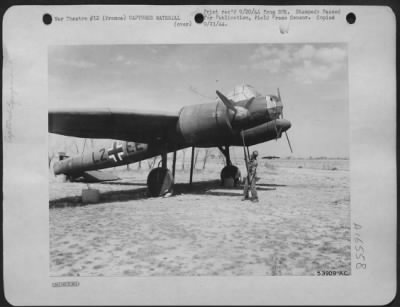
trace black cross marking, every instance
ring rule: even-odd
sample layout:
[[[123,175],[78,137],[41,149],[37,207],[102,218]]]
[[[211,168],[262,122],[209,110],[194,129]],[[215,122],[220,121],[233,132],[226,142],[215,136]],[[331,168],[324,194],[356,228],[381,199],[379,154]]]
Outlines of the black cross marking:
[[[113,143],[112,147],[108,149],[108,156],[114,160],[115,162],[122,161],[122,157],[124,153],[123,151],[122,144],[117,145],[117,142],[113,142]]]

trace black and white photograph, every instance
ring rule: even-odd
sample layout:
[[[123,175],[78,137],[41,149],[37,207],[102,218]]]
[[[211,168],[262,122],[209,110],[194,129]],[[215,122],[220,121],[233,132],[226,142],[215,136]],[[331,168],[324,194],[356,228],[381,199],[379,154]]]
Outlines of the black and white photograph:
[[[327,6],[195,5],[181,6],[113,5],[13,6],[3,16],[3,244],[4,292],[7,301],[14,306],[55,305],[386,305],[396,294],[396,241],[397,217],[396,160],[396,18],[389,6]]]
[[[350,274],[350,200],[347,48],[345,44],[304,44],[133,45],[91,46],[49,46],[49,138],[50,276],[150,276],[311,275],[333,274],[346,276]]]

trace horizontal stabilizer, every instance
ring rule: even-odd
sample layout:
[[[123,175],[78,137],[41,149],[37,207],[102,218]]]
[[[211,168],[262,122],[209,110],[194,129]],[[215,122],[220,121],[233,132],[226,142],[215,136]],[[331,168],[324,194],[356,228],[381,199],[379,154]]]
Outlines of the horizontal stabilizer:
[[[83,173],[82,177],[88,182],[95,182],[108,181],[119,180],[120,178],[112,174],[107,172],[102,172],[97,170],[93,170],[91,171],[87,171]]]

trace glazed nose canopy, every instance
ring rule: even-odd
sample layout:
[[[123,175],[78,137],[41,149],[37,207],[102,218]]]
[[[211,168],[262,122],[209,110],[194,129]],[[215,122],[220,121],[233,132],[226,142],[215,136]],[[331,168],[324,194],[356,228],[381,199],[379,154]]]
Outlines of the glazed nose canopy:
[[[267,106],[267,111],[269,115],[270,119],[275,119],[279,118],[282,112],[283,106],[282,102],[281,101],[278,96],[272,95],[268,95],[270,96],[265,96],[265,98]]]

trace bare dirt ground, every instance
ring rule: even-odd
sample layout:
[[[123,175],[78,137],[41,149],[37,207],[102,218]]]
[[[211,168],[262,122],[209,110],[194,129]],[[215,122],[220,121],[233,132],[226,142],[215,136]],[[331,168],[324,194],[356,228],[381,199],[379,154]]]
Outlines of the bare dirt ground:
[[[177,171],[175,190],[175,195],[168,198],[147,198],[146,190],[147,169],[126,171],[118,171],[123,180],[114,182],[90,184],[90,187],[101,190],[101,203],[82,206],[80,198],[81,190],[88,186],[84,183],[61,183],[50,179],[50,276],[131,276],[262,275],[316,275],[319,270],[350,271],[350,201],[348,160],[311,161],[260,160],[258,176],[259,203],[241,202],[241,188],[226,189],[220,186],[218,180],[222,164],[217,161],[207,163],[207,170],[197,170],[194,174],[195,185],[187,185],[189,175],[188,171]]]

